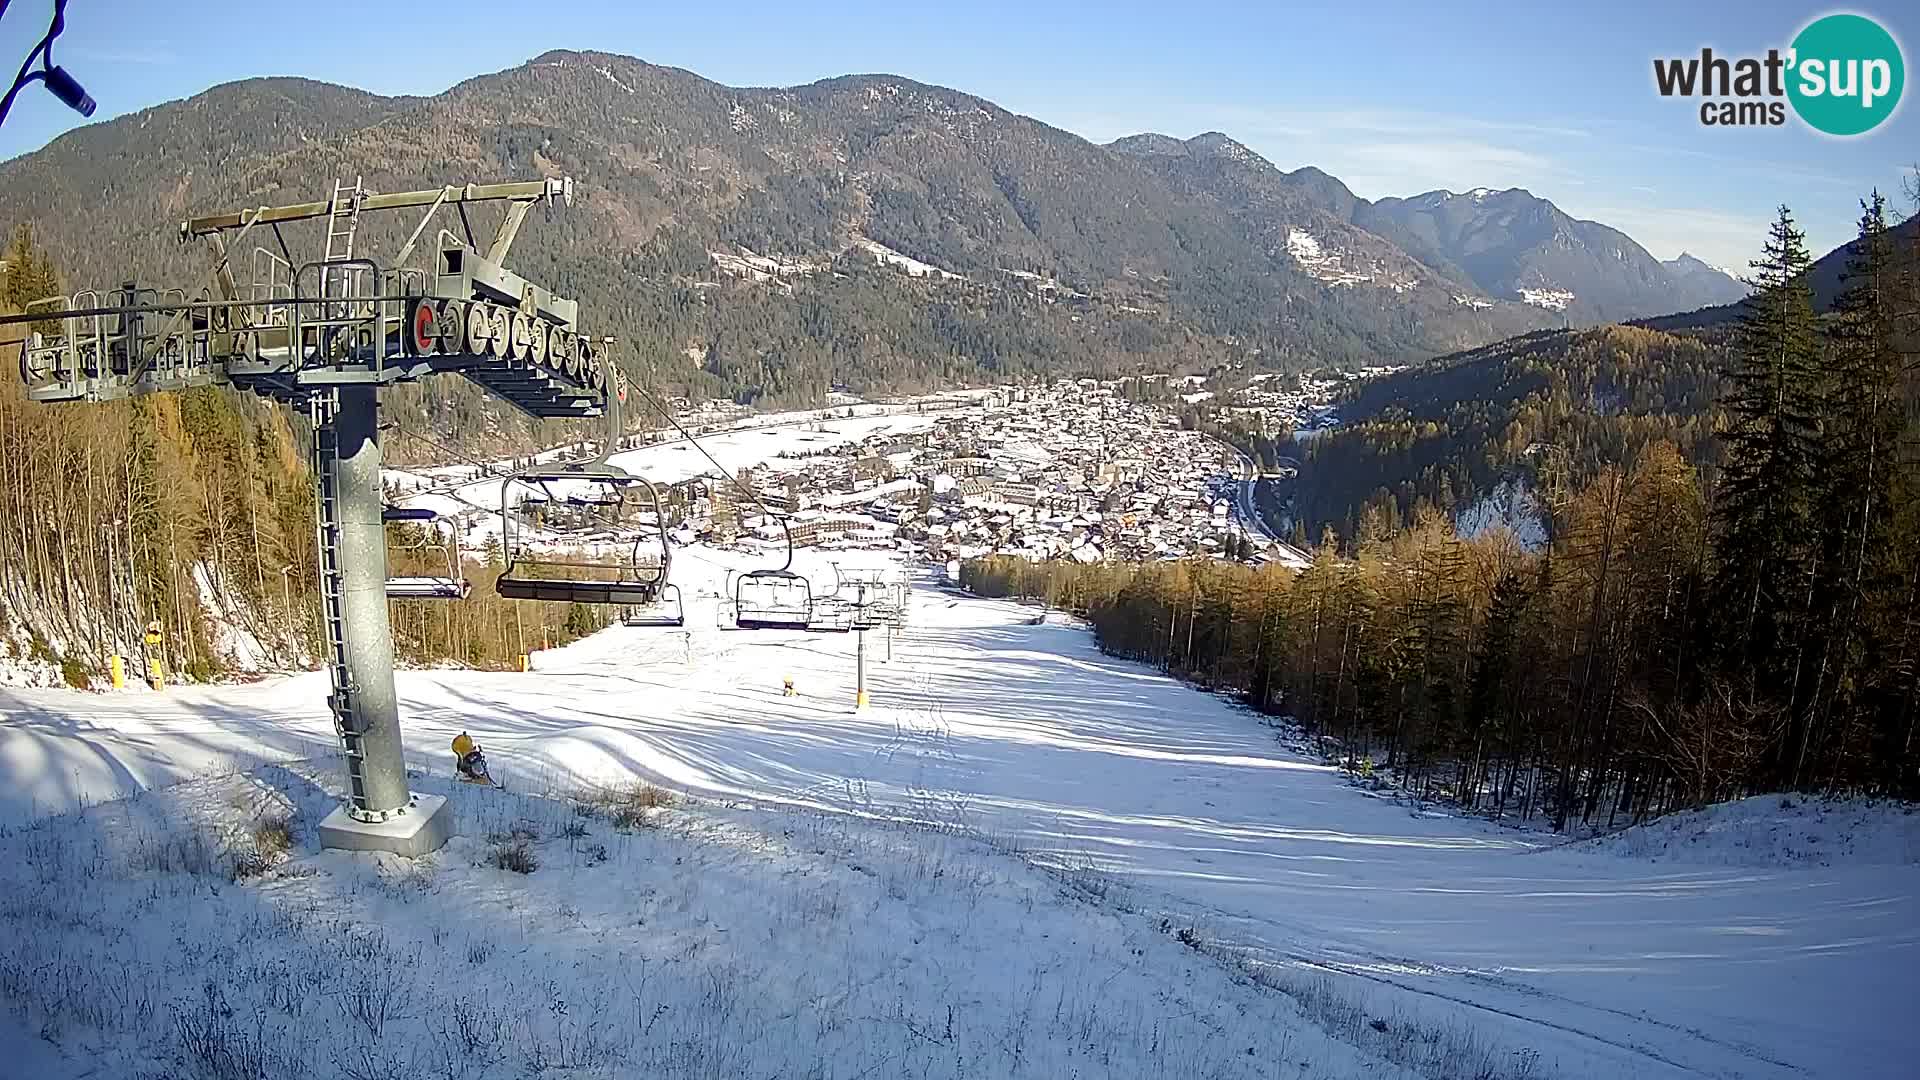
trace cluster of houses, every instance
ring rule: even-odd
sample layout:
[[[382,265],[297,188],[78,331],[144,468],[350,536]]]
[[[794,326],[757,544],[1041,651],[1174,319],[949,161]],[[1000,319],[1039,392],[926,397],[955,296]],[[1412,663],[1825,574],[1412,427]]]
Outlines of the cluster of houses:
[[[1197,432],[1183,430],[1172,411],[1121,397],[1119,382],[1086,379],[1000,389],[933,416],[930,425],[868,436],[857,444],[779,458],[739,475],[752,494],[711,475],[676,484],[674,496],[687,530],[714,544],[793,542],[823,547],[899,547],[940,562],[998,552],[1090,562],[1150,560],[1204,554],[1258,558],[1234,512],[1235,452]]]

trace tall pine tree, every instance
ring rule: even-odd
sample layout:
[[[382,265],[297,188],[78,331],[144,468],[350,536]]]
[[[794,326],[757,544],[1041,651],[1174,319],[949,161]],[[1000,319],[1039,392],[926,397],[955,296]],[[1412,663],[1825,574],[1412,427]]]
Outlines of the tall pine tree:
[[[1858,236],[1845,273],[1845,287],[1826,326],[1827,360],[1824,371],[1825,430],[1817,484],[1823,503],[1816,522],[1820,546],[1814,610],[1817,650],[1811,693],[1799,704],[1798,743],[1791,748],[1796,776],[1807,770],[1809,754],[1816,756],[1837,715],[1848,713],[1856,696],[1872,628],[1861,621],[1863,590],[1869,587],[1877,556],[1890,541],[1892,486],[1901,431],[1900,368],[1890,316],[1895,269],[1883,198],[1877,191],[1863,203]]]
[[[1790,711],[1799,695],[1810,585],[1818,566],[1818,543],[1813,539],[1814,483],[1821,452],[1820,347],[1808,278],[1811,259],[1789,210],[1783,206],[1753,271],[1752,287],[1733,352],[1718,433],[1724,462],[1713,508],[1718,560],[1713,579],[1723,664],[1753,701]]]

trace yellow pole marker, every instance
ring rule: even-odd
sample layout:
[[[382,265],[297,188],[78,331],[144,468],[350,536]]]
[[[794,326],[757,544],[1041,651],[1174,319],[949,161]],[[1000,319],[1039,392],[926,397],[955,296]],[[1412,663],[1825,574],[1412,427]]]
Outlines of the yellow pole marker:
[[[116,654],[110,657],[110,672],[113,689],[119,690],[124,689],[126,683],[124,658],[120,655]]]
[[[145,635],[148,663],[148,681],[153,690],[163,690],[165,685],[164,671],[160,654],[160,649],[163,639],[162,623],[157,618],[148,623]]]

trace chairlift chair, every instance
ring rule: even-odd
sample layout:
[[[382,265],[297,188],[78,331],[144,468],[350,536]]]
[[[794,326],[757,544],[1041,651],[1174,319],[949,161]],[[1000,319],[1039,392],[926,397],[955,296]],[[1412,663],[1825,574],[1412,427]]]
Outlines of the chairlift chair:
[[[623,611],[621,621],[626,627],[647,628],[676,628],[684,625],[684,611],[678,586],[671,583],[664,583],[658,598],[653,604],[630,606]]]
[[[849,605],[831,596],[817,599],[813,603],[812,617],[805,628],[808,632],[824,633],[844,633],[853,629],[853,609]]]
[[[653,611],[654,617],[635,625],[678,626],[683,624],[678,590],[667,583],[671,560],[663,505],[658,489],[649,481],[602,460],[587,463],[534,466],[506,477],[501,488],[502,548],[507,564],[496,584],[498,595],[510,599],[628,606]],[[592,532],[610,538],[632,531],[633,545],[622,562],[606,563],[533,551],[510,497],[515,485],[537,488],[547,523],[565,525],[571,517],[575,536]],[[630,496],[643,492],[651,509],[652,522],[620,522],[620,516],[634,504]],[[649,541],[648,528],[658,537],[660,551],[657,561],[642,554]],[[589,489],[585,495],[571,489],[579,485]],[[548,485],[567,485],[558,492]]]
[[[740,574],[735,587],[734,600],[736,626],[740,629],[806,629],[813,620],[814,604],[809,582],[804,576],[787,569],[757,569]]]
[[[446,576],[411,576],[391,577],[385,580],[385,592],[389,599],[453,600],[467,598],[472,584],[460,575],[457,531],[453,522],[447,520],[444,547],[447,560]],[[383,509],[382,522],[418,523],[425,527],[419,542],[407,546],[409,550],[426,548],[441,535],[439,527],[443,519],[431,509],[409,507]]]

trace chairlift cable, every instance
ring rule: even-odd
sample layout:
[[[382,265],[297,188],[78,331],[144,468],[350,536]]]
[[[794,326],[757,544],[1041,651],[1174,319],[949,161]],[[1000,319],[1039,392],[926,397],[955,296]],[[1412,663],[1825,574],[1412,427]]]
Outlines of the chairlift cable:
[[[777,514],[766,504],[757,491],[742,482],[715,459],[691,432],[683,427],[669,409],[647,390],[636,383],[625,383],[648,401],[687,442],[694,446],[718,472],[737,488],[746,492],[768,517],[773,517],[781,523],[786,545],[786,558],[780,570],[784,572],[791,569],[794,551],[793,541],[787,515]]]
[[[479,460],[419,433],[397,422],[392,422],[389,426],[399,434],[411,438],[445,454],[457,458],[466,463],[477,467],[493,479],[504,479],[508,476],[489,463]],[[456,487],[463,486],[474,481],[448,481]],[[431,493],[444,493],[441,489]]]

